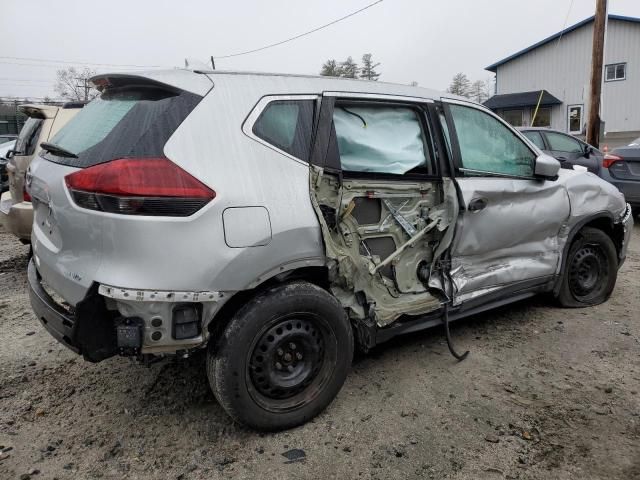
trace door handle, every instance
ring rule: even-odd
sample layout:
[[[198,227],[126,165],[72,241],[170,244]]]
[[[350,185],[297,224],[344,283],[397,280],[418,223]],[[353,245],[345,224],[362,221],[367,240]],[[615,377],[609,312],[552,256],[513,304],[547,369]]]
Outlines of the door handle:
[[[469,203],[468,207],[468,211],[473,212],[477,212],[484,209],[487,206],[488,202],[485,198],[475,198],[477,199],[472,199]]]

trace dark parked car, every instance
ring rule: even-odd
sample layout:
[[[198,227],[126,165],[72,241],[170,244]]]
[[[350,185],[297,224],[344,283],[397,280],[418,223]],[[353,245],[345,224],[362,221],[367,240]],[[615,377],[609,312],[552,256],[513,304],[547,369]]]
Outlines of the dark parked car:
[[[617,187],[625,196],[628,203],[630,203],[636,214],[640,214],[640,137],[626,146],[617,148],[612,151],[604,157],[600,173],[600,177]]]
[[[547,128],[535,127],[527,127],[518,129],[540,149],[560,161],[563,168],[572,168],[573,165],[580,165],[585,167],[592,172],[598,174],[605,154],[594,147],[568,134]]]

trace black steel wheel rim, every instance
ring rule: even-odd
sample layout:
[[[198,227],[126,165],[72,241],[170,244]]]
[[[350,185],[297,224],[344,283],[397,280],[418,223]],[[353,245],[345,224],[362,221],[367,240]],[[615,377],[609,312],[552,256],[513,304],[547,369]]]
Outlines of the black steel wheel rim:
[[[337,359],[337,342],[334,332],[326,321],[318,315],[306,312],[290,314],[273,319],[256,336],[249,353],[247,365],[247,387],[254,400],[263,408],[270,411],[279,412],[292,410],[315,399],[332,375]]]
[[[569,286],[575,298],[581,300],[588,300],[599,295],[606,287],[605,283],[609,273],[609,265],[605,254],[599,245],[591,244],[583,246],[575,252],[571,261],[569,271]]]

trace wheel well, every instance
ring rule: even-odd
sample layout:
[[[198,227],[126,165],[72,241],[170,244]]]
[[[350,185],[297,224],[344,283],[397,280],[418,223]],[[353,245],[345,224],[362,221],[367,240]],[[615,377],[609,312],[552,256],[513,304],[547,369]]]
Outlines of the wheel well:
[[[614,224],[610,218],[606,217],[600,217],[587,223],[580,228],[580,231],[587,227],[598,229],[607,234],[611,239],[614,244],[617,253],[619,254],[622,248],[624,239],[624,228],[622,224]]]
[[[593,228],[601,230],[610,237],[619,256],[624,240],[624,228],[622,224],[614,224],[613,220],[609,215],[604,215],[596,218],[592,219],[581,225],[577,226],[575,230],[569,235],[569,240],[565,246],[562,258],[561,269],[560,273],[557,278],[553,291],[554,295],[558,295],[562,284],[566,262],[566,258],[572,243],[574,242],[584,228]]]
[[[276,285],[295,280],[303,280],[316,285],[328,291],[329,289],[328,267],[313,266],[311,267],[304,267],[284,272],[268,279],[254,288],[237,292],[227,301],[210,322],[208,328],[211,340],[219,338],[234,314],[255,296]]]

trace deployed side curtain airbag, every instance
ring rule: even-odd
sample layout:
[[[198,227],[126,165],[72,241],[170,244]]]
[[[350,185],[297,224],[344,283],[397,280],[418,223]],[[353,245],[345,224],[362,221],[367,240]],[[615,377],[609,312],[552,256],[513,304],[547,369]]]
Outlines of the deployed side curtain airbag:
[[[337,106],[333,116],[342,170],[351,171],[403,174],[416,167],[425,165],[426,161],[420,121],[415,111],[409,108],[393,107],[343,107]]]

